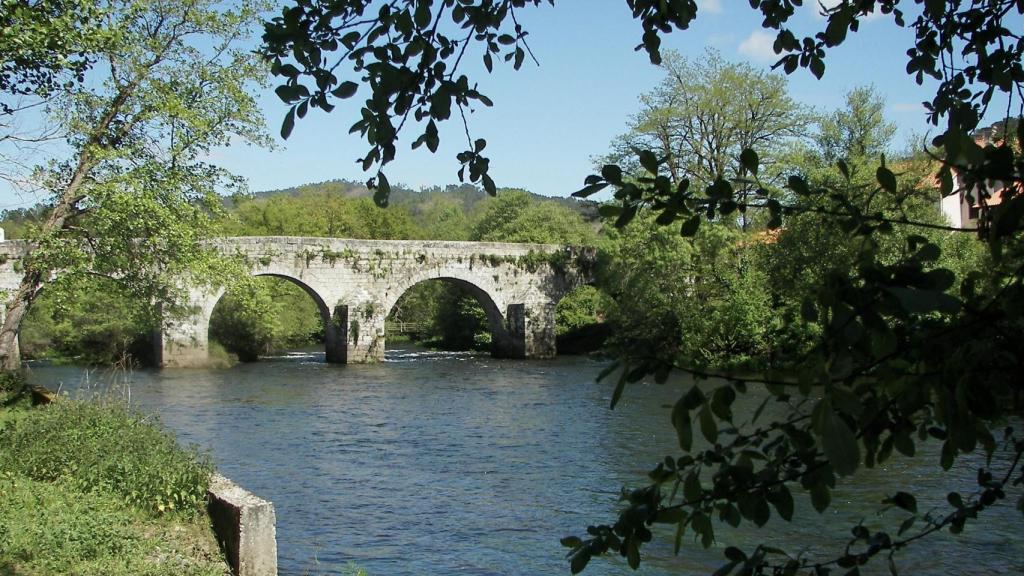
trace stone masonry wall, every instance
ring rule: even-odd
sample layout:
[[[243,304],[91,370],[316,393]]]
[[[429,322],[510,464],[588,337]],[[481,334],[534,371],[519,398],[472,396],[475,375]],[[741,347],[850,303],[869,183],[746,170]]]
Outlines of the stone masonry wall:
[[[585,280],[577,251],[558,245],[430,241],[383,241],[288,237],[243,237],[215,241],[222,252],[245,257],[255,275],[269,275],[290,279],[304,288],[314,299],[327,322],[327,361],[357,363],[384,359],[384,320],[403,293],[419,282],[441,278],[463,284],[478,295],[491,321],[497,355],[516,357],[548,357],[554,355],[554,306],[569,290]],[[194,366],[206,355],[206,325],[221,292],[215,289],[208,292],[193,290],[192,301],[195,312],[192,317],[168,321],[161,340],[164,366]]]
[[[353,363],[378,361],[384,357],[384,320],[401,295],[420,281],[445,278],[469,288],[481,301],[491,322],[497,355],[516,357],[549,357],[555,354],[554,308],[559,299],[576,286],[586,281],[593,254],[558,245],[435,241],[384,241],[294,237],[237,237],[212,241],[226,255],[238,255],[247,261],[254,275],[269,275],[289,279],[304,288],[314,300],[325,320],[328,361]],[[200,366],[206,362],[208,321],[217,302],[223,294],[223,288],[193,288],[189,296],[191,313],[184,318],[167,318],[158,342],[159,352],[164,367]],[[0,242],[0,289],[14,290],[21,278],[16,263],[28,248],[23,241]]]

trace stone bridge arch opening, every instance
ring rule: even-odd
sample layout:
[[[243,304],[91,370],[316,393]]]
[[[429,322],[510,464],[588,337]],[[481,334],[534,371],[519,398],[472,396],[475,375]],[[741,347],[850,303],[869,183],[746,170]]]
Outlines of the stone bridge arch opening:
[[[244,362],[255,361],[260,357],[292,349],[319,345],[325,349],[328,361],[333,361],[337,346],[335,331],[329,330],[331,319],[330,310],[322,296],[306,282],[290,275],[271,272],[254,272],[254,285],[230,290],[221,289],[208,296],[207,302],[201,303],[197,321],[206,319],[205,334],[211,352],[218,345]],[[209,354],[209,363],[218,364],[217,353]],[[256,310],[244,303],[246,299],[253,300]]]
[[[18,337],[17,344],[23,359],[52,361],[97,366],[112,366],[153,365],[156,361],[153,349],[154,331],[159,321],[150,304],[130,293],[115,279],[100,275],[84,275],[74,278],[66,278],[41,286],[23,322]]]
[[[385,335],[393,341],[410,338],[444,350],[486,350],[497,356],[516,356],[514,339],[507,324],[507,310],[503,310],[494,297],[471,280],[450,276],[441,275],[436,277],[419,280],[403,288],[388,308],[385,323]]]

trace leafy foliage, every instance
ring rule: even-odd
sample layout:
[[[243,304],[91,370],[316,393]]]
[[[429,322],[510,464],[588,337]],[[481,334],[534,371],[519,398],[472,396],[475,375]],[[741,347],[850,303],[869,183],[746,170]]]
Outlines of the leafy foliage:
[[[684,359],[702,366],[740,366],[765,358],[768,348],[767,330],[772,313],[768,292],[763,290],[764,271],[754,266],[752,253],[741,246],[744,235],[733,227],[722,225],[702,226],[693,238],[682,238],[676,230],[659,225],[654,218],[645,215],[636,219],[617,233],[609,232],[610,240],[605,246],[607,261],[601,269],[601,285],[617,302],[609,320],[613,326],[612,349],[621,352],[641,348],[655,357]]]
[[[378,191],[374,198],[380,206],[387,205],[391,186],[381,169],[395,157],[398,138],[407,121],[414,120],[423,130],[411,146],[437,151],[440,142],[436,123],[450,119],[455,110],[462,116],[475,105],[489,106],[493,103],[459,72],[459,66],[468,47],[475,42],[484,46],[483,62],[490,71],[496,58],[511,61],[515,70],[521,67],[529,50],[525,31],[518,23],[506,24],[507,19],[515,20],[515,12],[528,4],[540,5],[543,0],[517,0],[513,2],[406,0],[398,3],[350,2],[345,1],[301,3],[283,9],[281,15],[266,23],[263,53],[272,63],[272,73],[285,81],[275,92],[289,107],[280,132],[285,139],[292,133],[296,118],[304,118],[310,108],[334,109],[333,99],[349,99],[357,93],[358,83],[339,79],[334,72],[343,63],[368,80],[375,94],[364,102],[360,118],[349,130],[363,135],[371,149],[360,161],[364,171],[379,165],[377,173],[367,184]],[[489,159],[482,155],[487,141],[467,136],[467,149],[458,154],[460,180],[478,181],[489,194],[496,194],[496,185],[488,174]]]
[[[80,277],[76,283],[62,282],[59,289],[47,290],[36,301],[21,331],[20,342],[23,357],[30,359],[46,358],[71,359],[82,364],[113,365],[129,357],[144,364],[151,360],[153,343],[149,334],[158,327],[159,320],[151,306],[127,295],[117,283],[101,277]]]
[[[31,95],[45,97],[62,88],[84,80],[84,74],[94,61],[95,52],[114,39],[113,34],[102,25],[106,10],[101,3],[90,0],[3,0],[0,4],[0,94],[20,96]],[[0,107],[4,116],[16,111],[7,101],[1,101]]]
[[[143,512],[154,515],[176,512],[189,517],[204,513],[207,487],[212,468],[208,457],[195,451],[181,449],[171,434],[115,402],[92,402],[60,401],[50,405],[28,411],[0,434],[0,469],[43,482],[62,481],[82,492],[110,495]]]
[[[215,193],[239,183],[222,170],[205,162],[212,150],[234,139],[263,143],[262,120],[250,91],[263,70],[256,58],[238,45],[257,15],[257,6],[246,2],[227,9],[203,0],[169,4],[144,0],[127,0],[106,5],[103,25],[111,38],[84,57],[103,61],[103,67],[91,69],[89,86],[73,84],[53,94],[55,115],[48,120],[64,135],[67,155],[39,169],[35,182],[52,196],[44,220],[25,232],[35,249],[18,263],[24,274],[20,288],[13,293],[0,335],[0,352],[5,370],[18,368],[16,338],[22,322],[42,284],[75,283],[80,276],[104,275],[121,284],[126,293],[172,311],[181,289],[179,278],[190,277],[197,281],[227,281],[224,262],[198,241],[212,233],[210,214],[219,208]]]
[[[629,175],[657,169],[657,159],[663,159],[663,166],[674,186],[686,180],[699,188],[727,175],[747,176],[747,164],[741,156],[742,151],[757,145],[759,178],[770,187],[779,182],[788,168],[780,163],[786,144],[805,134],[809,118],[790,97],[783,77],[757,70],[748,65],[727,62],[716,51],[710,50],[699,59],[689,60],[674,52],[666,52],[661,64],[666,76],[657,88],[640,97],[640,111],[632,118],[629,131],[614,142],[612,153],[605,158],[608,163],[621,166]],[[753,185],[737,183],[737,195],[742,199],[753,192]],[[746,215],[741,213],[740,218],[746,227]],[[638,156],[638,150],[650,151]]]
[[[305,346],[323,338],[323,320],[315,302],[297,285],[287,280],[272,277],[255,279],[238,283],[222,297],[215,308],[210,321],[210,336],[243,361],[254,361],[261,355],[266,355],[276,351]]]

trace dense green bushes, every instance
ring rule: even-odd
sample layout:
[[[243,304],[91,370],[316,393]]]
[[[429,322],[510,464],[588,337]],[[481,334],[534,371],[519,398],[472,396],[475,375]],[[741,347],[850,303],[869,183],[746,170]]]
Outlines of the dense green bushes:
[[[82,492],[109,495],[143,512],[154,515],[174,512],[190,518],[204,512],[206,491],[212,467],[208,457],[195,451],[180,448],[171,434],[116,402],[99,402],[60,401],[53,404],[23,412],[0,432],[0,470],[43,482],[60,482]]]
[[[57,360],[71,359],[82,364],[114,364],[129,356],[146,363],[152,358],[152,334],[156,315],[144,304],[124,291],[116,282],[100,277],[85,277],[72,282],[51,285],[39,295],[23,325],[20,339],[23,356],[28,359],[50,358]]]

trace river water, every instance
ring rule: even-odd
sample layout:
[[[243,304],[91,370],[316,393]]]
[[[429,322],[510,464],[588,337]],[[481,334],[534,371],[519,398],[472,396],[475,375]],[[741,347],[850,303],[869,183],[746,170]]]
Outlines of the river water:
[[[220,471],[276,505],[280,569],[283,575],[337,574],[354,562],[373,576],[438,575],[538,575],[570,573],[559,537],[584,534],[587,524],[614,523],[619,487],[644,485],[645,473],[666,455],[677,453],[668,408],[689,383],[639,384],[628,389],[618,409],[608,410],[611,384],[594,382],[603,363],[576,356],[544,361],[512,361],[461,353],[433,353],[412,349],[394,349],[379,365],[327,365],[322,354],[299,353],[223,370],[136,371],[129,374],[45,366],[32,368],[32,381],[81,394],[98,391],[126,395],[134,407],[155,414],[184,441],[210,451]],[[794,552],[841,551],[851,526],[859,522],[893,531],[907,514],[897,510],[878,516],[880,499],[901,489],[918,493],[919,510],[945,510],[944,495],[950,490],[971,491],[976,468],[962,461],[950,475],[941,476],[934,445],[910,460],[897,456],[883,468],[859,471],[853,483],[834,494],[833,507],[821,515],[814,513],[806,496],[796,495],[797,513],[792,524],[774,518],[764,529],[717,527],[718,543],[707,551],[688,538],[679,556],[673,556],[668,530],[646,547],[640,575],[708,574],[723,563],[722,549],[729,544],[748,549],[763,540]],[[997,505],[958,537],[942,534],[896,556],[904,574],[1024,574],[1024,520],[1010,502]],[[634,574],[620,557],[594,559],[585,575]],[[889,574],[884,557],[863,573]],[[736,405],[738,415],[758,400]],[[937,494],[933,501],[921,496],[926,490]]]

